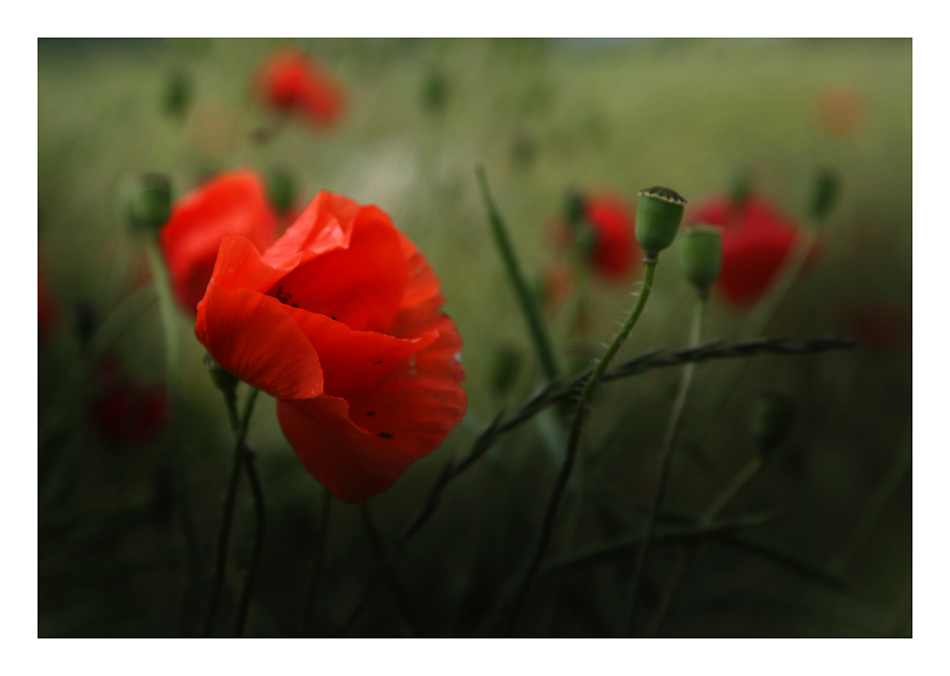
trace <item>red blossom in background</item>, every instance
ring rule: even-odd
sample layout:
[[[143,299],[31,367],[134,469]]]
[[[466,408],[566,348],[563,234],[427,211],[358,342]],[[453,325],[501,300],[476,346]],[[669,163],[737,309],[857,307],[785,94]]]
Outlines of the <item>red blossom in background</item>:
[[[466,394],[458,384],[465,376],[460,360],[461,340],[451,319],[438,311],[443,301],[437,277],[415,245],[393,225],[388,215],[374,206],[362,206],[343,196],[322,191],[285,235],[262,254],[244,237],[230,237],[223,240],[207,293],[198,306],[196,336],[225,370],[276,398],[279,422],[285,435],[308,471],[338,499],[357,503],[385,490],[415,461],[433,451],[466,413]]]
[[[273,243],[275,237],[276,219],[267,201],[262,182],[253,172],[243,170],[221,175],[185,197],[175,204],[169,221],[161,232],[160,244],[170,272],[173,291],[179,303],[187,310],[194,314],[211,277],[220,243],[227,236],[243,236],[261,250]]]
[[[716,286],[726,299],[737,305],[751,304],[761,297],[775,277],[792,248],[800,229],[798,225],[782,215],[764,198],[751,195],[737,203],[727,197],[716,197],[705,202],[690,215],[690,221],[722,226],[723,263]]]
[[[814,115],[818,127],[830,135],[840,137],[846,136],[856,129],[863,121],[866,116],[867,107],[867,100],[861,93],[852,89],[840,87],[832,87],[821,90],[817,95],[814,104]]]
[[[165,390],[159,386],[144,387],[135,384],[121,374],[119,364],[107,356],[100,362],[98,375],[99,393],[95,396],[90,411],[91,422],[99,434],[113,445],[128,447],[144,444],[159,436],[168,421],[168,403]]]
[[[608,195],[599,195],[587,199],[585,203],[583,223],[591,229],[593,237],[586,259],[596,274],[609,281],[621,281],[629,277],[636,267],[637,259],[635,252],[640,250],[634,236],[635,218],[633,214],[621,200]],[[555,239],[560,246],[568,246],[573,243],[582,225],[572,226],[566,223],[558,223],[555,235]]]
[[[265,105],[283,112],[295,112],[319,124],[331,124],[340,118],[344,107],[343,89],[307,55],[295,49],[287,49],[271,55],[265,63],[258,75],[255,88],[258,96]]]

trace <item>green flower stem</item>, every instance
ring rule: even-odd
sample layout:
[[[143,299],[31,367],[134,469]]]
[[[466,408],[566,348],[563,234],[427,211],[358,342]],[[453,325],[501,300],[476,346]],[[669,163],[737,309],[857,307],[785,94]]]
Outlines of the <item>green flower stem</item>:
[[[718,516],[759,473],[765,467],[765,458],[757,453],[743,466],[703,513],[698,522],[698,528],[707,528]],[[645,635],[651,638],[658,631],[684,580],[686,575],[700,548],[702,540],[692,543],[684,556],[678,560],[662,593],[658,605],[649,622]]]
[[[818,225],[803,232],[795,241],[791,255],[783,266],[777,279],[771,286],[763,298],[753,309],[740,329],[738,335],[739,340],[761,335],[768,325],[783,300],[794,284],[813,250],[818,238]],[[712,411],[700,429],[698,437],[701,442],[707,437],[741,379],[751,360],[745,359],[736,364],[723,378],[716,381],[716,386],[711,395]]]
[[[235,448],[232,469],[225,498],[224,512],[219,532],[215,571],[208,613],[203,631],[204,638],[210,636],[224,579],[229,541],[238,485],[246,451],[245,442],[249,421],[258,392],[257,388],[252,388],[247,396],[242,417],[238,417],[236,410],[236,402],[234,397],[225,397],[226,404],[229,409],[229,420],[237,424],[233,429],[235,436]],[[258,535],[262,535],[262,528],[259,528]]]
[[[644,260],[644,269],[643,286],[633,310],[587,381],[577,403],[569,435],[567,451],[564,463],[558,477],[543,520],[538,545],[529,566],[528,571],[518,591],[512,608],[507,619],[504,634],[510,636],[514,629],[521,609],[546,553],[561,500],[575,462],[588,403],[611,361],[621,347],[644,310],[652,290],[657,260],[648,258]]]
[[[697,364],[691,361],[682,371],[679,389],[669,418],[660,456],[660,465],[657,489],[648,514],[643,539],[643,544],[639,547],[633,575],[631,603],[628,622],[627,635],[632,636],[635,623],[635,614],[640,583],[652,540],[656,530],[658,516],[662,506],[668,484],[676,435],[685,405],[693,380]],[[698,292],[690,338],[690,344],[694,345],[699,344],[702,338],[708,295],[705,290]]]
[[[547,332],[540,318],[534,298],[521,270],[508,234],[507,228],[491,197],[484,169],[480,164],[476,169],[476,174],[487,210],[492,231],[495,241],[503,260],[508,275],[514,287],[526,321],[536,353],[546,377],[550,382],[558,377],[558,369]]]
[[[185,585],[179,605],[178,634],[181,635],[190,612],[188,605],[197,576],[199,564],[199,554],[198,541],[185,476],[184,455],[182,450],[181,413],[180,345],[177,327],[177,314],[168,273],[158,246],[157,237],[148,240],[146,248],[158,298],[164,331],[166,354],[166,380],[171,404],[170,408],[171,438],[166,461],[172,468],[186,544],[188,570]]]
[[[302,637],[306,638],[312,635],[313,618],[316,593],[326,556],[328,529],[333,500],[332,494],[324,488],[320,518],[315,540],[314,552],[304,599],[304,610],[302,632]]]
[[[255,536],[251,560],[243,589],[238,604],[238,610],[233,635],[240,638],[243,634],[250,600],[259,567],[265,535],[266,514],[264,498],[261,483],[254,463],[255,457],[245,443],[243,455],[243,463],[249,479],[253,497],[255,520]]]

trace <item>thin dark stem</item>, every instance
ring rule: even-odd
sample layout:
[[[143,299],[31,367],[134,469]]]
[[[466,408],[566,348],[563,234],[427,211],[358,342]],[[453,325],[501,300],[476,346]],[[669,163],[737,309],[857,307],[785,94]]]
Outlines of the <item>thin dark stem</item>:
[[[254,584],[257,574],[264,542],[266,517],[265,504],[261,483],[256,469],[254,455],[245,444],[243,455],[243,463],[248,476],[253,496],[255,519],[255,536],[251,560],[243,589],[239,600],[234,632],[234,637],[242,637]]]
[[[648,513],[643,539],[643,544],[639,547],[632,580],[631,602],[627,630],[627,635],[632,636],[635,628],[636,608],[640,585],[650,547],[656,528],[658,515],[662,506],[669,480],[676,435],[685,405],[692,383],[697,363],[692,362],[684,368],[675,402],[669,418],[660,456],[660,465],[657,490]],[[696,302],[690,342],[695,345],[700,343],[702,337],[707,295],[703,292],[699,292]]]
[[[571,426],[565,460],[551,496],[541,527],[539,541],[529,566],[528,571],[519,588],[504,628],[504,634],[509,637],[513,632],[525,600],[537,574],[548,547],[562,497],[570,477],[576,458],[588,403],[611,361],[623,344],[642,313],[651,294],[657,262],[655,258],[646,258],[645,263],[643,286],[633,310],[587,381],[578,401]]]
[[[166,355],[166,380],[170,401],[170,419],[171,435],[164,463],[171,468],[183,532],[185,536],[187,568],[186,578],[179,602],[177,634],[182,637],[190,611],[190,605],[199,565],[199,551],[197,535],[185,478],[186,474],[182,449],[181,416],[180,348],[177,327],[177,315],[168,274],[158,247],[157,239],[151,239],[147,245],[147,252],[155,283],[155,288],[158,298],[164,331]]]
[[[234,430],[236,439],[231,473],[225,498],[224,512],[219,531],[215,570],[208,613],[202,634],[205,637],[209,637],[211,633],[226,569],[227,555],[237,491],[242,465],[248,424],[258,392],[257,388],[252,388],[247,396],[243,417],[238,418],[236,411],[229,411],[229,419],[240,421]],[[236,408],[235,397],[225,397],[226,405],[230,408]]]
[[[304,609],[302,637],[311,637],[313,620],[316,592],[326,556],[326,552],[328,529],[333,500],[332,494],[324,489],[320,518],[315,540],[314,553],[310,570],[304,601]]]
[[[476,174],[488,212],[489,220],[495,241],[503,260],[509,278],[515,289],[536,352],[547,380],[552,381],[558,377],[558,369],[548,334],[541,320],[534,298],[522,272],[508,234],[507,228],[491,197],[484,169],[480,164],[476,169]]]

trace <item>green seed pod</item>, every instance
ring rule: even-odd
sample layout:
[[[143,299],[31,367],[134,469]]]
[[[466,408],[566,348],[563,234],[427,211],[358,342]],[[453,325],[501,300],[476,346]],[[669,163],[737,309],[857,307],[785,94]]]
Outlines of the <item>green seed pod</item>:
[[[183,118],[186,113],[192,98],[192,87],[190,79],[182,72],[175,72],[170,75],[165,83],[162,95],[164,112],[171,117]]]
[[[294,178],[288,171],[282,170],[277,170],[270,173],[267,179],[267,194],[269,202],[277,212],[283,214],[290,208],[293,203],[296,191],[296,187]]]
[[[760,451],[765,455],[771,454],[788,438],[794,426],[797,412],[796,407],[792,399],[786,395],[773,392],[763,392],[755,405],[752,420],[752,436]]]
[[[204,363],[210,374],[215,385],[226,397],[233,398],[239,381],[237,377],[227,371],[216,362],[210,353],[206,353],[204,359]]]
[[[811,212],[815,218],[822,219],[829,213],[837,198],[839,186],[838,178],[836,173],[829,169],[820,169],[813,185],[812,195]]]
[[[147,174],[140,177],[130,192],[128,207],[129,219],[133,227],[157,233],[170,217],[172,203],[171,184],[168,178],[159,174]]]
[[[681,233],[677,241],[677,246],[681,267],[687,280],[696,287],[702,293],[718,277],[722,263],[722,236],[718,227],[700,223],[686,226]]]
[[[639,192],[636,221],[636,238],[650,259],[656,259],[659,252],[670,246],[675,238],[683,215],[686,200],[672,189],[657,186]]]

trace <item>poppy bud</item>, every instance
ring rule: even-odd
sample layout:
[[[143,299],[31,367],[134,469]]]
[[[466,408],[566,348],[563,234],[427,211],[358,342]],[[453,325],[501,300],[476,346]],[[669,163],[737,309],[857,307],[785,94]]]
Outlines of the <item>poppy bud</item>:
[[[793,401],[786,395],[773,392],[763,392],[755,405],[752,420],[752,436],[761,453],[768,455],[778,448],[787,438],[794,427],[796,416],[796,407]]]
[[[294,178],[289,172],[282,170],[276,170],[267,177],[267,194],[268,200],[275,210],[281,214],[285,213],[292,205],[294,200],[296,189]]]
[[[670,246],[676,236],[683,214],[686,200],[672,189],[657,186],[640,191],[637,209],[636,224],[636,237],[641,246],[645,250],[647,258],[655,260],[660,251]]]
[[[828,213],[834,204],[837,198],[839,186],[838,178],[836,173],[829,169],[820,169],[813,185],[811,209],[812,216],[818,219],[823,219]]]
[[[718,277],[722,263],[722,238],[720,230],[716,227],[700,223],[688,226],[683,231],[677,241],[677,248],[683,273],[687,280],[702,293]]]
[[[446,100],[448,87],[446,78],[443,73],[435,70],[429,72],[425,79],[422,90],[422,98],[423,106],[430,111],[437,112],[443,108]]]
[[[582,221],[587,211],[587,199],[584,193],[577,189],[573,189],[567,192],[565,203],[565,217],[568,223],[572,225],[576,225]]]
[[[162,98],[163,107],[166,114],[173,117],[184,117],[192,97],[192,88],[190,79],[183,72],[175,72],[169,76],[165,83]]]
[[[129,200],[129,217],[133,226],[137,228],[156,232],[169,220],[172,201],[171,184],[168,178],[159,174],[147,174],[140,177],[131,192]]]
[[[209,372],[216,387],[228,398],[233,398],[239,381],[239,379],[227,371],[216,362],[209,352],[205,354],[204,363]]]
[[[752,189],[752,181],[750,172],[744,168],[736,172],[732,179],[730,197],[733,204],[741,204],[750,196]]]

